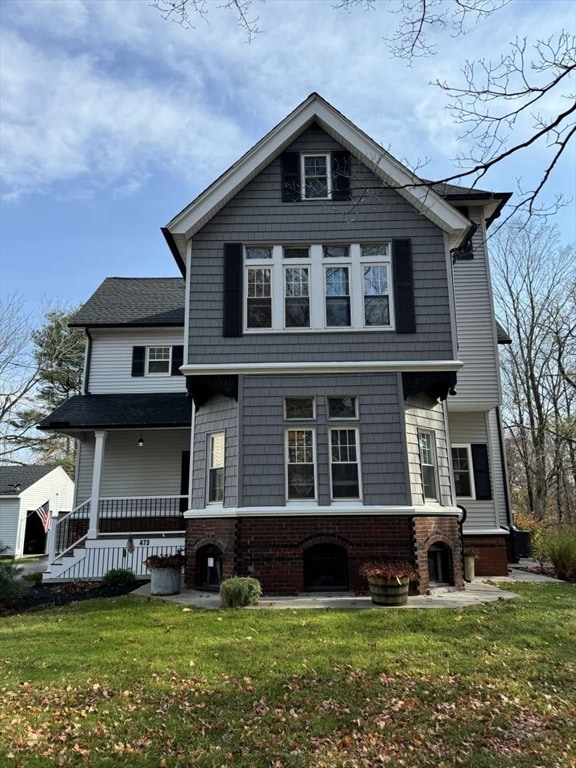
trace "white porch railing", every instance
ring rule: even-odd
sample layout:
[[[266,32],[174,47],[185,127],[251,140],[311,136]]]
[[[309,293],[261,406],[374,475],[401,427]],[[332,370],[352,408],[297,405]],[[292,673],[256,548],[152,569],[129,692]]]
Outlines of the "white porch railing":
[[[62,558],[70,554],[78,547],[85,547],[88,540],[113,535],[135,536],[145,534],[149,536],[183,535],[184,527],[183,513],[187,506],[188,497],[184,495],[165,496],[117,497],[101,497],[98,501],[98,514],[96,522],[96,537],[89,533],[93,500],[89,499],[64,516],[53,518],[48,544],[49,564],[58,564],[62,562]]]
[[[65,515],[52,518],[52,524],[49,536],[48,547],[49,563],[52,564],[76,547],[82,544],[87,537],[90,515],[91,501],[87,500]]]

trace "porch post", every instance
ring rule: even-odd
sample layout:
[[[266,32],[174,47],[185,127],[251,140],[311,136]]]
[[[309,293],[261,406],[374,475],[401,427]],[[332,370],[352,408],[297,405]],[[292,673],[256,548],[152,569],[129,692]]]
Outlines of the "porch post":
[[[92,485],[88,537],[92,539],[97,538],[98,530],[98,518],[99,498],[101,482],[101,477],[105,443],[107,432],[103,430],[95,430],[95,448]]]

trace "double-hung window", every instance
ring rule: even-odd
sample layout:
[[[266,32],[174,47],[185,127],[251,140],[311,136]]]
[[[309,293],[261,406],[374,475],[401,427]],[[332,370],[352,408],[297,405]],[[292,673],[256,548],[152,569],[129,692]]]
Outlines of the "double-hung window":
[[[301,187],[303,199],[329,199],[331,190],[331,179],[330,158],[330,154],[302,154],[301,159]]]
[[[146,371],[147,375],[162,374],[169,374],[171,369],[171,346],[149,346],[146,351]]]
[[[452,452],[452,459],[456,496],[460,498],[475,498],[474,478],[473,476],[471,450],[470,445],[454,445],[451,450]]]
[[[357,427],[339,426],[335,425],[329,429],[330,451],[330,462],[331,496],[333,500],[354,499],[361,499],[359,457],[359,444],[358,431]],[[328,420],[340,422],[358,419],[357,398],[348,396],[330,396],[328,400]]]
[[[360,499],[360,483],[357,432],[357,428],[331,428],[330,432],[331,482],[332,500],[344,499]]]
[[[286,430],[287,481],[287,500],[312,500],[316,499],[315,484],[315,434],[313,429],[308,428],[304,429],[296,428]]]
[[[245,248],[246,272],[246,328],[251,329],[272,329],[272,247],[265,246],[263,247],[249,247]]]
[[[419,431],[418,435],[419,441],[420,457],[422,481],[424,498],[437,500],[438,496],[437,489],[437,474],[435,441],[433,432],[425,431]]]
[[[284,322],[285,328],[310,328],[310,269],[308,249],[284,249],[284,259],[290,259],[288,266],[284,265]],[[298,257],[298,263],[295,262]]]
[[[208,503],[222,503],[224,495],[225,459],[225,434],[222,432],[209,435],[208,442]]]
[[[361,264],[362,268],[364,325],[368,327],[385,327],[390,325],[390,266],[388,248],[388,244],[361,247]]]

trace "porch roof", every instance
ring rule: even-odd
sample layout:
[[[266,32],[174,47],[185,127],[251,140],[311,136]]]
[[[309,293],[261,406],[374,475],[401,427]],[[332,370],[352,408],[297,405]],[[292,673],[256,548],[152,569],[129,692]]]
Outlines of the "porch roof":
[[[66,432],[70,430],[104,428],[123,428],[130,427],[137,428],[187,426],[191,425],[191,416],[192,402],[186,393],[146,393],[144,394],[120,394],[78,395],[71,398],[47,417],[38,425],[38,429],[55,430]]]

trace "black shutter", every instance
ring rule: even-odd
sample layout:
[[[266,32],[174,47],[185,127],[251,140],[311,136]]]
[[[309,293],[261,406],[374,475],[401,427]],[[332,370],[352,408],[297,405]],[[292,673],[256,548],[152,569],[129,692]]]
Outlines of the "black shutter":
[[[223,296],[223,337],[238,337],[242,335],[242,274],[243,248],[241,243],[226,243],[224,247],[224,273]]]
[[[183,362],[183,345],[176,345],[172,347],[171,374],[173,376],[178,375],[182,375],[179,369]]]
[[[145,368],[146,346],[134,346],[132,350],[132,364],[131,377],[142,377],[145,373]]]
[[[179,505],[181,514],[187,510],[188,506],[190,460],[191,454],[189,450],[186,451],[182,451],[181,462],[181,480],[180,495],[187,497],[181,500]]]
[[[336,151],[332,153],[332,199],[336,201],[351,200],[351,154],[347,151]]]
[[[299,202],[301,198],[300,163],[300,153],[296,152],[286,152],[281,155],[282,177],[282,202]]]
[[[476,497],[477,500],[491,500],[492,498],[488,453],[488,448],[486,444],[472,444],[471,447],[474,477]]]
[[[396,332],[401,333],[415,333],[416,329],[412,266],[411,243],[410,239],[392,240],[392,254],[396,324]]]

